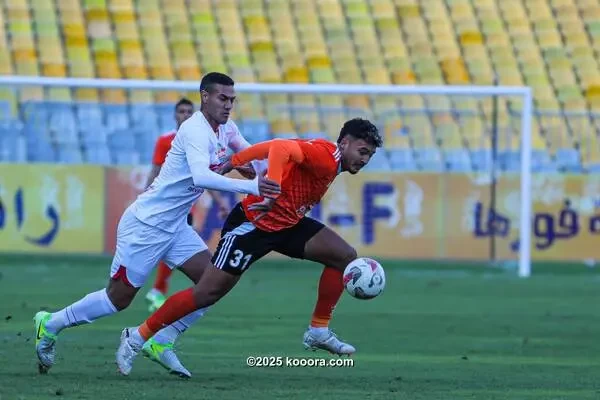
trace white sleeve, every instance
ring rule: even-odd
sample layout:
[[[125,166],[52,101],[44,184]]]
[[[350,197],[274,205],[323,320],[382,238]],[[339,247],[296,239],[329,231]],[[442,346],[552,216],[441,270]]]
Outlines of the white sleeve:
[[[218,174],[210,170],[210,165],[209,142],[208,133],[200,129],[193,130],[193,125],[188,124],[181,127],[179,134],[183,143],[188,165],[191,171],[194,185],[207,189],[259,195],[257,179],[253,180],[245,180],[229,178]]]
[[[234,125],[235,133],[232,137],[229,142],[229,146],[231,150],[235,153],[237,153],[251,146],[251,145],[245,138],[241,133],[236,125]],[[268,164],[268,160],[255,160],[251,161],[252,166],[257,174],[263,174],[267,170]]]
[[[241,133],[236,125],[230,120],[231,127],[233,132],[229,139],[228,145],[231,150],[235,153],[239,152],[250,146],[250,144]]]

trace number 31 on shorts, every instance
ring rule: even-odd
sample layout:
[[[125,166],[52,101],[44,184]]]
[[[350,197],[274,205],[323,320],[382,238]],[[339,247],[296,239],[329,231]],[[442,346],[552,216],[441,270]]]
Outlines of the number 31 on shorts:
[[[230,259],[229,264],[231,267],[237,268],[239,267],[241,262],[243,261],[241,268],[242,272],[243,271],[247,268],[250,261],[252,257],[252,254],[250,254],[244,255],[244,254],[241,250],[237,249],[233,252],[233,253]]]

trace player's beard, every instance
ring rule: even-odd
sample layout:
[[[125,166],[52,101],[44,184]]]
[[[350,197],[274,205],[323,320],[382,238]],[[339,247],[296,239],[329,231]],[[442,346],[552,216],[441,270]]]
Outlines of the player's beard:
[[[350,171],[352,174],[357,174],[364,166],[364,164],[354,164],[353,163],[352,168]]]

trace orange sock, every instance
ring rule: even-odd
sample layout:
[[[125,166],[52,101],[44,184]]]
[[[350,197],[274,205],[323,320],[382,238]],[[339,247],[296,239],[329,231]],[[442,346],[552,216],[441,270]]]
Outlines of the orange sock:
[[[193,288],[189,288],[178,292],[168,298],[165,303],[144,322],[139,328],[139,332],[142,337],[146,341],[160,330],[176,321],[197,309],[193,293]]]
[[[153,288],[159,291],[163,294],[166,295],[168,291],[169,278],[171,277],[172,271],[162,260],[159,264],[156,279]]]
[[[312,327],[328,327],[333,311],[341,296],[344,288],[343,283],[343,273],[335,268],[325,267],[320,278],[318,290],[318,297],[312,317],[311,324]]]

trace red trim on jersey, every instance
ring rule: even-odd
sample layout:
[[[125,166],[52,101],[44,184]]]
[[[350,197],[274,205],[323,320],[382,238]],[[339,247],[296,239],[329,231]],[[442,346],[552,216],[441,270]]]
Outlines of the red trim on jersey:
[[[128,279],[127,276],[126,271],[126,267],[122,265],[120,265],[117,271],[111,278],[114,280],[120,280],[128,286],[130,287],[134,287]]]

